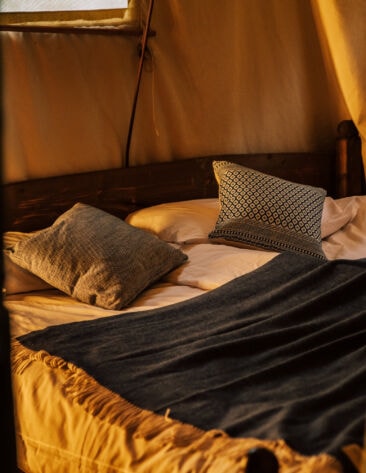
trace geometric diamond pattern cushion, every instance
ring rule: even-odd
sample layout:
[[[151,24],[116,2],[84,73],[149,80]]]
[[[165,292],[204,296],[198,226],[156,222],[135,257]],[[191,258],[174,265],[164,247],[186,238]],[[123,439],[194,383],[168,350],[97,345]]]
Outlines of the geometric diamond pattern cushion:
[[[282,179],[236,164],[225,161],[213,161],[213,168],[219,187],[220,213],[214,229],[208,236],[212,239],[222,239],[273,251],[290,251],[309,255],[322,259],[326,259],[321,246],[321,219],[326,192],[324,189],[296,183]]]

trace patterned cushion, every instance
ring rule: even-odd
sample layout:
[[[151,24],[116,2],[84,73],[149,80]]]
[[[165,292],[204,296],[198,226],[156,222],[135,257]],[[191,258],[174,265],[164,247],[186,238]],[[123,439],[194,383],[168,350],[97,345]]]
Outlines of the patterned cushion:
[[[214,229],[208,236],[212,239],[223,239],[274,251],[290,251],[314,256],[321,259],[325,259],[321,244],[321,220],[326,191],[320,188],[299,184],[265,174],[246,167],[225,161],[214,161],[213,166],[216,178],[219,185],[220,213]]]
[[[83,302],[105,308],[118,310],[130,303],[143,290],[171,270],[187,260],[187,256],[179,250],[144,231],[134,227],[103,211],[84,204],[78,203],[58,218],[52,226],[40,231],[26,239],[19,241],[6,250],[12,261],[41,278],[53,286]]]

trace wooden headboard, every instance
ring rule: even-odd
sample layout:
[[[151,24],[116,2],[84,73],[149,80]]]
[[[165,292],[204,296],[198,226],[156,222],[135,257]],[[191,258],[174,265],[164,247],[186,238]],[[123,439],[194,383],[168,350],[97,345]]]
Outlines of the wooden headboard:
[[[297,182],[325,188],[330,196],[338,197],[365,193],[365,183],[362,165],[360,140],[357,131],[351,121],[341,122],[338,128],[338,137],[332,152],[306,153],[249,154],[202,157],[163,163],[38,179],[3,185],[3,230],[24,231],[36,230],[50,225],[61,214],[77,202],[83,202],[102,209],[123,218],[133,210],[159,203],[217,196],[218,191],[212,168],[212,160],[224,159],[239,163],[266,173]]]

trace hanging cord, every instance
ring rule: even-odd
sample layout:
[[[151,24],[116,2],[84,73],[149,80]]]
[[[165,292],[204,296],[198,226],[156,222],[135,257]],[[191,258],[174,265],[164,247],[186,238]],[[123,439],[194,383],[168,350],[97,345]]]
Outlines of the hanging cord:
[[[155,95],[156,87],[156,78],[155,73],[156,75],[156,69],[154,66],[154,60],[153,56],[151,56],[152,62],[152,83],[151,81],[152,89],[151,93],[152,99],[152,110],[153,118],[154,130],[157,137],[161,136],[160,135],[157,123],[156,104],[156,93]]]
[[[137,103],[142,73],[144,60],[147,47],[147,42],[153,8],[154,0],[150,0],[148,10],[146,22],[142,37],[140,57],[136,85],[133,103],[130,119],[126,146],[125,157],[125,167],[129,167],[129,158],[132,134]]]

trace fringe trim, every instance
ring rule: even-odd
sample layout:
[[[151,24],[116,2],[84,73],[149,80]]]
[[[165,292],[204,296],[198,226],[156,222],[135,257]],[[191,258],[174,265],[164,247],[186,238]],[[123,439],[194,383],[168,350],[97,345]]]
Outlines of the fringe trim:
[[[150,411],[139,408],[101,385],[83,370],[59,357],[53,356],[43,350],[36,352],[25,347],[15,339],[12,343],[12,368],[13,374],[22,375],[31,364],[39,362],[49,369],[62,370],[66,380],[62,387],[65,396],[73,402],[78,403],[87,412],[112,425],[125,429],[134,439],[143,438],[155,446],[157,452],[163,449],[168,453],[177,448],[184,452],[184,456],[196,454],[202,455],[199,462],[204,467],[201,471],[213,472],[218,471],[224,459],[226,467],[229,462],[236,471],[244,471],[246,464],[248,451],[254,448],[263,447],[274,452],[279,462],[281,473],[342,473],[342,468],[339,462],[333,457],[327,454],[322,454],[311,456],[304,456],[293,450],[281,439],[273,441],[262,440],[254,438],[231,438],[224,431],[218,430],[205,431],[191,425],[180,422],[169,417],[169,408],[164,416],[158,415]]]
[[[343,451],[348,457],[351,461],[353,465],[359,473],[366,473],[366,432],[365,437],[364,447],[355,444],[351,444],[343,447]]]

